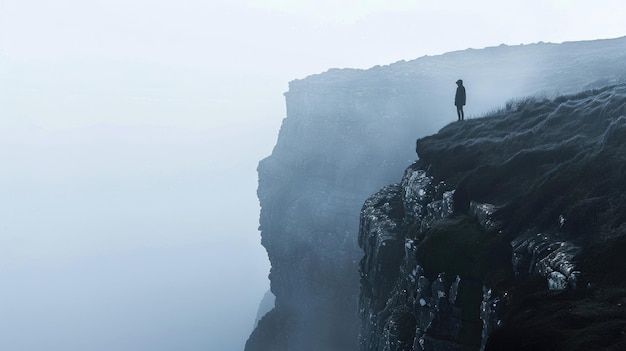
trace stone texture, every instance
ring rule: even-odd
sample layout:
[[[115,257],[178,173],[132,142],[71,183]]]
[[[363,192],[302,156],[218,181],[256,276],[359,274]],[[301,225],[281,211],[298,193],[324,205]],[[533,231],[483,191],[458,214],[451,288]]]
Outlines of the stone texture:
[[[386,187],[366,201],[361,212],[360,245],[364,252],[363,262],[389,262],[384,266],[377,264],[361,264],[361,276],[379,278],[361,286],[361,350],[557,350],[620,349],[626,345],[626,309],[626,283],[615,274],[626,267],[626,186],[624,182],[626,145],[615,138],[626,138],[626,85],[621,84],[574,95],[526,102],[526,107],[500,111],[481,119],[450,124],[435,135],[418,140],[417,148],[420,160],[407,168],[400,184]],[[404,250],[380,251],[381,240],[364,240],[372,236],[404,242]],[[389,203],[404,211],[388,212]],[[376,293],[384,285],[384,294]]]
[[[583,88],[606,85],[626,75],[626,53],[623,49],[626,38],[607,41],[494,47],[483,50],[468,50],[363,70],[334,70],[291,82],[286,97],[287,111],[272,155],[260,162],[258,195],[261,207],[260,226],[262,241],[271,263],[271,289],[276,298],[275,308],[263,317],[247,343],[246,350],[294,351],[299,350],[353,350],[359,347],[359,261],[362,255],[357,245],[359,212],[364,200],[387,184],[399,182],[402,171],[416,158],[411,149],[415,138],[433,133],[449,121],[456,119],[451,100],[455,80],[462,77],[468,84],[468,113],[477,115],[490,111],[515,97],[540,93],[549,94],[578,91]],[[442,175],[457,170],[459,174],[475,161],[472,153],[464,151],[461,159],[443,151],[436,156],[454,161],[455,166],[422,167],[419,174],[411,170],[410,178],[404,177],[400,186],[405,191],[402,211],[415,215],[402,217],[401,230],[381,242],[386,246],[377,249],[382,263],[391,264],[383,252],[415,250],[406,248],[409,239],[417,249],[419,243],[414,237],[429,230],[433,224],[450,216],[452,208],[468,215],[471,200],[479,204],[501,206],[501,202],[483,198],[476,191],[484,188],[479,184],[451,178],[447,186],[441,185]],[[528,117],[534,114],[533,105],[522,101],[509,103],[509,110]],[[412,301],[414,291],[408,285],[393,287],[408,292],[396,295],[399,300],[410,299],[406,306],[411,309],[422,300]],[[392,270],[409,276],[417,266],[411,257]],[[578,226],[575,213],[564,213],[563,230]],[[607,141],[615,143],[620,139],[620,128],[616,125],[614,131],[605,133]],[[403,309],[388,308],[386,314],[403,316]],[[560,107],[563,112],[575,112],[576,108],[564,103]],[[424,343],[432,341],[425,326],[422,330]],[[387,288],[375,287],[376,294],[384,294]],[[519,130],[534,133],[532,129],[515,125]],[[423,181],[433,183],[429,187],[416,184]],[[424,158],[431,159],[429,150],[424,149]],[[534,63],[523,67],[518,66],[520,61]],[[380,330],[386,326],[377,324],[371,327]],[[423,277],[433,283],[429,272]],[[586,211],[582,204],[575,211]]]

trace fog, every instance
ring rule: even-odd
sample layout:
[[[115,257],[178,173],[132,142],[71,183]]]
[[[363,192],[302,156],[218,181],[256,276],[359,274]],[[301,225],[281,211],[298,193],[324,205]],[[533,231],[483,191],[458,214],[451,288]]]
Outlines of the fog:
[[[1,156],[3,163],[0,208],[2,215],[0,246],[0,264],[3,283],[0,326],[0,343],[3,350],[191,350],[212,349],[216,345],[233,345],[233,349],[240,348],[252,327],[259,302],[267,288],[268,262],[256,233],[258,208],[253,196],[256,188],[255,153],[238,159],[239,147],[228,139],[253,138],[251,131],[217,137],[212,130],[198,132],[140,128],[110,128],[99,126],[60,133],[32,130],[26,135],[3,135]],[[218,152],[232,152],[229,159]]]
[[[591,5],[564,1],[515,3],[506,9],[489,1],[440,7],[409,1],[332,2],[328,1],[189,1],[5,0],[0,3],[0,277],[0,349],[9,351],[64,350],[241,350],[254,323],[258,306],[268,287],[269,263],[258,234],[258,202],[256,198],[256,162],[270,154],[285,112],[283,95],[289,81],[336,67],[362,68],[472,47],[478,48],[491,45],[620,37],[619,1],[598,1]],[[474,14],[481,24],[463,23]],[[510,24],[512,31],[493,30]]]
[[[257,161],[270,152],[279,126],[274,122],[243,123],[223,118],[212,124],[204,122],[194,126],[188,120],[210,118],[211,102],[202,100],[200,87],[208,78],[174,71],[169,78],[157,69],[132,70],[123,64],[87,65],[21,63],[19,68],[4,61],[2,107],[4,127],[0,131],[0,159],[4,168],[0,177],[0,273],[3,283],[0,325],[0,350],[176,350],[241,349],[253,326],[260,300],[268,288],[269,264],[258,234],[258,203],[255,197]],[[157,87],[152,80],[142,84],[141,79],[168,80]]]

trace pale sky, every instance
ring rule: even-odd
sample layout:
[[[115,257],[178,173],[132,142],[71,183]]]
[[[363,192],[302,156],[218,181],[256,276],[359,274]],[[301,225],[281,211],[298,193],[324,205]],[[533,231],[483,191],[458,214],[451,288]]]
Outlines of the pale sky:
[[[457,50],[490,46],[614,38],[626,35],[626,4],[621,0],[428,1],[388,0],[272,0],[0,0],[0,164],[0,278],[4,287],[0,297],[0,349],[16,351],[60,350],[147,351],[241,350],[254,321],[257,305],[269,285],[266,279],[269,265],[258,234],[258,202],[256,198],[256,162],[270,154],[285,112],[284,94],[290,81],[335,68],[365,68]]]
[[[386,0],[337,1],[189,0],[180,1],[146,0],[5,0],[1,2],[0,53],[6,61],[51,65],[102,64],[110,66],[112,78],[107,81],[94,72],[82,73],[91,67],[68,69],[66,89],[88,91],[101,84],[111,89],[127,88],[141,98],[158,89],[171,98],[192,99],[189,103],[200,105],[204,113],[177,119],[152,117],[154,123],[169,125],[206,126],[235,118],[247,121],[284,118],[283,94],[288,81],[334,68],[363,68],[468,48],[479,48],[496,45],[612,38],[626,35],[626,27],[622,17],[625,5],[619,0],[585,1],[581,0],[523,1],[392,1]],[[141,82],[122,69],[113,66],[117,64],[140,65],[151,69],[151,81]],[[95,120],[135,123],[140,116],[119,118],[94,114],[85,124]],[[52,124],[63,125],[65,119],[58,119]],[[154,91],[146,91],[148,82]],[[53,80],[63,77],[48,77]]]

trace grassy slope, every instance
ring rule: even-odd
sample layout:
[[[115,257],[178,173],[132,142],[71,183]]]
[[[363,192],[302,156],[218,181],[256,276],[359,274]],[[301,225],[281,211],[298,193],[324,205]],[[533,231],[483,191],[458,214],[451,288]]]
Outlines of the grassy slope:
[[[484,118],[453,123],[443,128],[438,134],[418,140],[417,149],[422,164],[431,166],[434,177],[456,184],[457,197],[466,203],[471,200],[503,206],[496,214],[497,219],[506,224],[503,230],[505,238],[512,239],[527,229],[561,233],[585,247],[577,262],[584,275],[586,287],[578,291],[551,292],[547,290],[545,279],[530,279],[510,289],[510,307],[505,318],[505,327],[492,333],[487,350],[565,350],[626,349],[626,284],[623,278],[626,270],[626,85],[618,85],[552,100],[533,99],[512,103],[504,109]],[[468,275],[484,281],[490,273],[486,261],[490,249],[480,231],[467,220],[456,219],[457,223],[448,223],[445,230],[433,229],[423,242],[422,256],[426,267]],[[450,245],[449,235],[460,238],[448,252],[452,257],[438,256],[442,245]],[[466,209],[466,204],[454,202],[457,208]],[[566,218],[564,225],[560,225],[559,216]]]

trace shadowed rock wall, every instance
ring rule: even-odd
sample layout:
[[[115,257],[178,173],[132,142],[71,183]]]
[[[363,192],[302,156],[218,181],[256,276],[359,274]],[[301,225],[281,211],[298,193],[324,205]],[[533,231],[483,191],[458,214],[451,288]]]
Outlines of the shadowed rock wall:
[[[528,99],[483,118],[449,124],[436,134],[417,140],[419,160],[407,169],[400,184],[385,187],[366,201],[361,212],[359,243],[365,254],[361,262],[360,350],[558,350],[623,349],[626,345],[626,282],[622,279],[626,261],[626,85],[618,85],[554,99]]]
[[[587,86],[603,85],[626,75],[626,39],[558,44],[539,44],[520,46],[502,46],[478,50],[467,50],[364,70],[334,70],[291,82],[286,94],[287,112],[273,154],[260,162],[258,194],[261,206],[260,225],[262,241],[271,262],[271,289],[276,298],[276,307],[262,319],[248,341],[245,350],[353,350],[358,348],[359,315],[358,310],[359,281],[358,266],[362,253],[357,246],[359,211],[365,199],[384,185],[397,182],[406,166],[415,160],[414,139],[432,133],[456,117],[453,104],[456,78],[464,78],[468,94],[467,116],[478,115],[502,106],[510,99],[520,96],[578,91]]]

